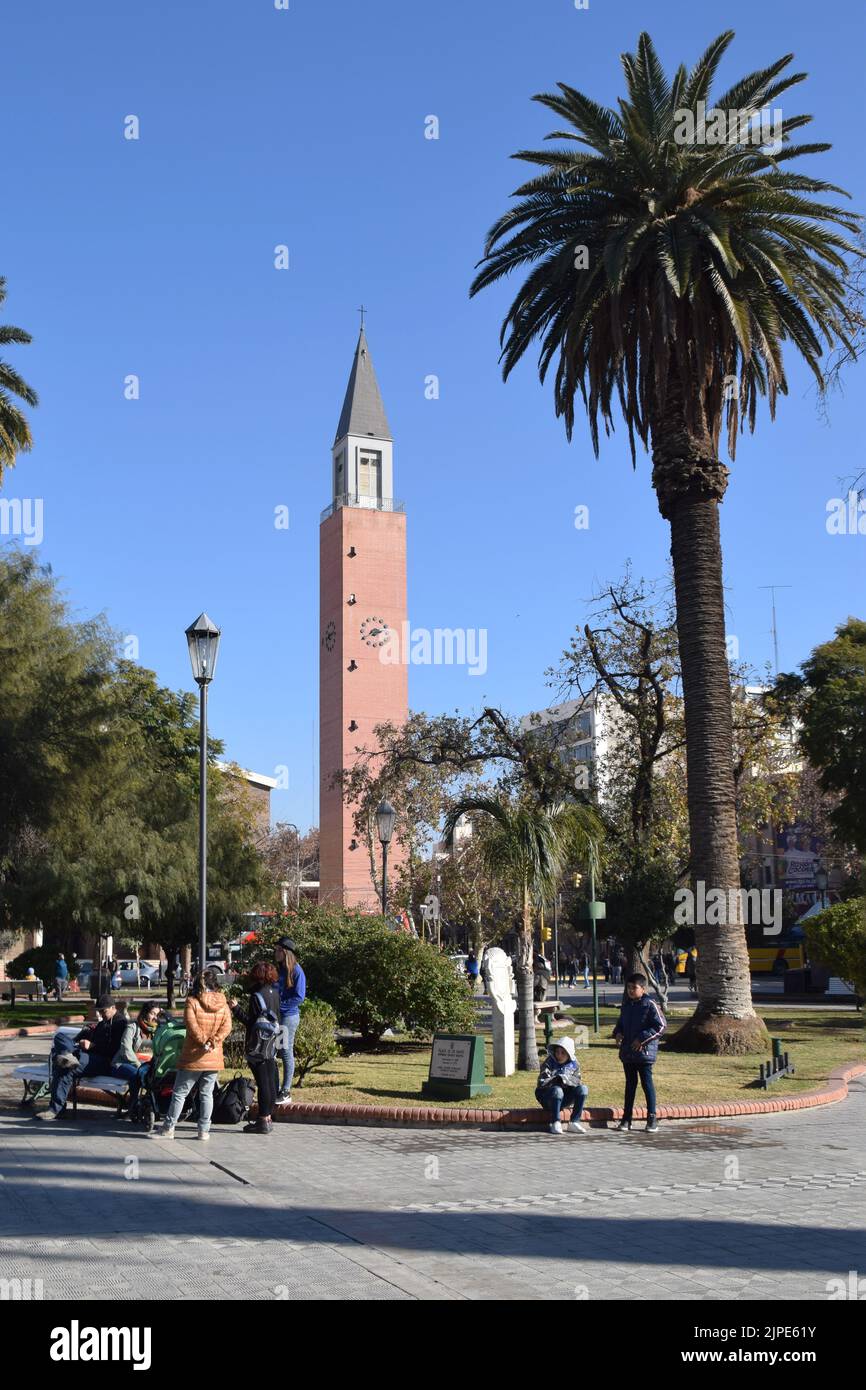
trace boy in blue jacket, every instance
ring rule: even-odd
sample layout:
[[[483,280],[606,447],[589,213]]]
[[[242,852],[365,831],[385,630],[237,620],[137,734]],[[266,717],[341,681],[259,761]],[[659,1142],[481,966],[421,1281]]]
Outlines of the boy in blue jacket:
[[[639,1079],[646,1098],[647,1118],[646,1133],[655,1133],[659,1130],[656,1115],[656,1096],[653,1077],[653,1065],[657,1056],[659,1039],[666,1028],[666,1021],[658,1006],[646,993],[646,978],[641,974],[631,974],[626,981],[626,994],[613,1036],[620,1043],[619,1054],[625,1073],[625,1093],[623,1117],[616,1129],[620,1131],[630,1131],[632,1123],[633,1106]]]
[[[554,1134],[562,1134],[561,1111],[563,1107],[571,1107],[571,1119],[568,1125],[568,1133],[586,1133],[585,1127],[581,1123],[581,1116],[588,1094],[588,1087],[581,1083],[580,1068],[575,1055],[575,1044],[571,1038],[563,1038],[551,1047],[540,1070],[535,1096],[544,1109],[551,1113],[550,1132]]]

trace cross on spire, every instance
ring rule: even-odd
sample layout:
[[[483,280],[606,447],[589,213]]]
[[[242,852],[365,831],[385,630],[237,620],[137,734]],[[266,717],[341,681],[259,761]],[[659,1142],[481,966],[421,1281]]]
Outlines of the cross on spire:
[[[366,312],[367,312],[365,306],[361,305],[357,311],[359,312],[361,320],[361,328],[363,331],[364,325],[364,320]]]

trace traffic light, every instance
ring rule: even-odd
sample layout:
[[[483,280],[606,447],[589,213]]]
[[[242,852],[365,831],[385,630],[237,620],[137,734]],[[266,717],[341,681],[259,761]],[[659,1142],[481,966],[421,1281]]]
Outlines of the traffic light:
[[[583,877],[582,873],[574,873],[573,882],[575,889],[579,889],[582,883]]]
[[[548,927],[544,927],[541,931],[541,938],[543,942],[551,941],[552,937],[552,929]]]

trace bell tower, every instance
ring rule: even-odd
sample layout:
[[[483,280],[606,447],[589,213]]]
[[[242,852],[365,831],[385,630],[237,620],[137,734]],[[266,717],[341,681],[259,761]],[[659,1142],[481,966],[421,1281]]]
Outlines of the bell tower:
[[[377,898],[366,844],[354,833],[352,808],[343,802],[340,790],[331,785],[334,773],[350,769],[356,757],[356,747],[373,747],[375,725],[385,722],[404,724],[408,715],[408,675],[406,662],[392,660],[407,621],[406,522],[403,506],[393,497],[393,443],[362,323],[332,451],[331,502],[321,515],[320,536],[320,901],[376,909]],[[401,862],[396,839],[389,855],[389,869]],[[381,660],[387,646],[390,660]]]

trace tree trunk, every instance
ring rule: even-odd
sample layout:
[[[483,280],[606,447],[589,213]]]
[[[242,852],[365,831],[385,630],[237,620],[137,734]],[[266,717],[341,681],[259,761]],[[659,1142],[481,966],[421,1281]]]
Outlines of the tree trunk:
[[[685,429],[677,388],[670,389],[665,417],[653,434],[653,480],[662,514],[670,524],[685,721],[691,881],[697,907],[702,900],[699,891],[723,890],[726,904],[736,907],[720,926],[694,920],[698,955],[698,1005],[695,1013],[671,1043],[681,1050],[736,1054],[765,1050],[769,1037],[752,1004],[748,953],[739,911],[739,863],[735,800],[730,679],[726,648],[719,505],[727,484],[727,470],[716,458],[712,441]]]
[[[518,1069],[537,1072],[539,1068],[533,993],[534,987],[531,908],[528,893],[524,892],[522,927],[518,939],[518,967],[517,972],[519,1027]]]
[[[175,971],[177,960],[177,952],[176,948],[163,946],[167,958],[166,972],[167,1007],[170,1012],[174,1006]]]

